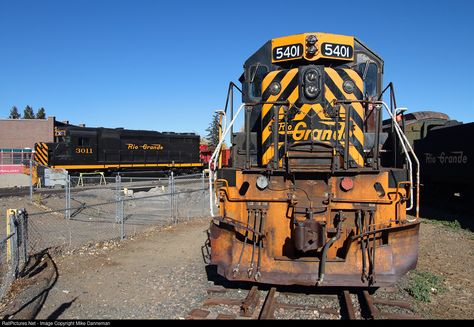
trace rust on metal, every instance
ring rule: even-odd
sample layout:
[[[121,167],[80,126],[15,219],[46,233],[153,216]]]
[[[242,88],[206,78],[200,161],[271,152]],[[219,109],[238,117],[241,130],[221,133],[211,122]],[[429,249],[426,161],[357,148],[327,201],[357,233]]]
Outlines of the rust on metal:
[[[346,311],[347,311],[348,319],[353,320],[357,319],[356,318],[353,304],[349,291],[345,290],[344,290],[342,294],[343,294],[344,303]]]
[[[188,319],[204,319],[209,316],[210,312],[211,311],[200,309],[193,309],[189,314],[187,318]]]
[[[382,169],[376,174],[362,174],[350,176],[354,187],[348,191],[341,190],[342,177],[328,175],[326,179],[304,178],[289,180],[282,176],[271,176],[271,190],[263,190],[242,185],[256,185],[259,174],[251,174],[244,171],[235,171],[235,186],[226,186],[218,190],[219,206],[219,215],[213,219],[210,229],[210,242],[212,250],[211,264],[216,265],[218,274],[229,280],[264,283],[275,285],[333,286],[340,287],[383,287],[392,286],[408,271],[416,266],[418,251],[419,220],[409,221],[405,212],[406,204],[404,190],[391,183],[392,169]],[[336,234],[340,230],[340,237],[328,246],[324,265],[320,265],[324,247]],[[379,185],[384,191],[383,196],[373,185]],[[324,268],[321,275],[319,269]]]
[[[268,293],[261,311],[259,316],[259,320],[265,320],[274,319],[274,313],[276,308],[275,303],[275,298],[276,288],[272,287]]]
[[[226,293],[227,291],[227,289],[222,286],[215,286],[208,288],[207,291],[208,294],[219,293],[219,294]]]
[[[255,285],[247,294],[244,299],[214,298],[208,298],[203,302],[203,306],[221,305],[228,306],[240,306],[240,314],[217,313],[201,309],[193,309],[186,319],[226,319],[258,319],[262,320],[271,319],[275,319],[275,311],[279,309],[288,310],[305,310],[338,316],[342,319],[346,317],[351,320],[358,319],[356,313],[356,308],[352,300],[350,291],[347,289],[341,289],[335,293],[321,294],[317,294],[318,298],[328,301],[335,297],[339,297],[339,309],[303,304],[285,303],[277,301],[277,292],[274,286],[268,291],[263,305],[260,305],[260,292]],[[366,290],[358,292],[360,304],[360,319],[420,319],[414,315],[410,304],[402,301],[375,298]],[[374,304],[403,308],[412,313],[395,313],[382,311]],[[299,293],[283,292],[287,296],[302,295]],[[365,307],[368,312],[362,312]]]
[[[383,299],[373,298],[373,303],[376,304],[386,305],[390,306],[394,306],[402,308],[409,310],[412,310],[411,304],[406,302],[393,300],[389,300]]]
[[[260,296],[257,286],[253,286],[245,299],[241,304],[240,311],[240,315],[246,317],[250,317],[254,313],[255,309],[259,302]]]
[[[379,304],[389,306],[393,306],[403,308],[411,311],[412,309],[410,305],[405,302],[392,300],[380,299],[373,298],[367,291],[363,291],[363,298],[369,310],[370,315],[369,319],[388,319],[397,320],[416,319],[420,319],[413,314],[394,313],[388,312],[383,312],[376,307],[375,304]]]
[[[368,318],[372,319],[375,319],[380,317],[378,309],[374,306],[372,298],[368,292],[369,291],[364,290],[362,293],[364,299],[366,304],[369,311],[370,317]]]
[[[221,313],[216,316],[217,321],[218,320],[235,320],[236,318],[236,316],[232,314],[223,314]]]
[[[228,298],[212,297],[208,298],[203,302],[203,306],[214,306],[219,305],[236,306],[240,306],[240,315],[244,317],[250,317],[254,313],[255,309],[259,302],[260,293],[259,295],[257,286],[253,286],[247,295],[245,299],[234,299]]]

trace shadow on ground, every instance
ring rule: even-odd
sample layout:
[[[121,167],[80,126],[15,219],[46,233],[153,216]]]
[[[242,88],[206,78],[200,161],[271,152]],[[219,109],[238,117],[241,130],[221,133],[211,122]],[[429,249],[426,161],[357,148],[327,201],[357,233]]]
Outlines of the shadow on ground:
[[[440,221],[451,223],[459,222],[460,228],[474,232],[474,219],[471,205],[468,201],[468,199],[459,198],[454,196],[449,196],[438,194],[426,194],[421,194],[420,207],[420,217],[427,219],[427,220]],[[410,213],[414,215],[416,213],[412,212]]]
[[[22,272],[20,272],[20,277],[13,284],[9,293],[6,298],[11,300],[1,314],[2,319],[6,320],[15,319],[13,320],[22,319],[30,320],[35,319],[44,304],[49,292],[54,286],[58,279],[58,269],[47,249],[30,257]]]
[[[217,273],[217,267],[214,265],[206,265],[206,272],[208,281],[212,281],[216,286],[221,286],[226,289],[241,289],[250,290],[253,286],[257,285],[259,290],[270,290],[270,288],[275,287],[278,292],[282,292],[304,294],[332,294],[337,295],[341,293],[341,287],[326,287],[322,286],[318,287],[311,286],[289,285],[280,285],[257,283],[238,281],[230,281]],[[378,289],[373,287],[361,288],[349,288],[348,286],[347,290],[354,293],[364,290],[368,290],[371,295]]]

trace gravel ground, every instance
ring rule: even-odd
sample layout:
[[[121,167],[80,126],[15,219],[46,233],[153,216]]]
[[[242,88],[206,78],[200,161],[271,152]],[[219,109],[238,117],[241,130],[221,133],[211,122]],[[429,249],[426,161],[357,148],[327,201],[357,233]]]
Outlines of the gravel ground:
[[[133,201],[125,201],[126,234],[128,238],[124,241],[118,241],[119,225],[115,223],[115,203],[82,210],[72,220],[64,220],[64,213],[42,214],[30,218],[33,249],[42,250],[46,245],[63,247],[53,257],[58,269],[58,279],[48,294],[37,319],[184,319],[192,309],[197,308],[207,297],[208,288],[217,285],[226,285],[227,292],[218,296],[238,299],[244,298],[251,285],[235,284],[230,285],[217,276],[212,268],[204,265],[201,248],[206,240],[206,231],[209,225],[209,218],[190,219],[207,210],[206,194],[201,192],[182,194],[177,196],[180,217],[179,224],[173,225],[170,218],[168,197],[144,198],[165,192],[162,187],[155,187],[148,190],[139,190],[134,193]],[[409,273],[393,288],[376,291],[375,297],[412,303],[418,317],[429,319],[474,319],[474,235],[472,231],[472,220],[467,216],[462,217],[452,211],[428,210],[429,216],[444,217],[446,221],[422,219],[419,260],[417,270]],[[41,212],[64,207],[64,195],[59,194],[42,198],[34,204],[27,201],[27,197],[0,198],[0,210],[25,207],[28,212]],[[300,290],[295,294],[277,293],[277,300],[284,303],[303,304],[339,310],[339,302],[336,296],[322,297],[307,290]],[[442,283],[430,291],[430,302],[416,301],[407,291],[417,272],[427,272],[441,278]],[[73,206],[83,203],[94,204],[115,200],[114,190],[97,189],[73,193]],[[283,319],[339,319],[340,315],[324,313],[314,310],[299,311],[293,310],[276,310],[275,317]],[[208,309],[214,314],[219,313],[238,314],[238,307],[215,306]],[[262,305],[269,287],[260,286],[260,303]],[[177,190],[184,191],[197,187],[201,184],[197,182],[193,185],[181,185]],[[409,313],[404,309],[384,308],[384,312]],[[14,286],[15,292],[32,283],[25,282]],[[7,302],[0,307],[4,316],[10,309]],[[352,293],[353,304],[358,307],[358,297]],[[451,223],[460,217],[461,226]],[[7,299],[15,299],[14,292]]]
[[[206,290],[217,285],[228,285],[208,266],[204,265],[201,248],[206,239],[206,231],[209,225],[209,219],[197,219],[166,227],[155,227],[137,236],[121,242],[105,242],[82,248],[69,255],[60,255],[55,257],[60,277],[50,292],[36,319],[184,319],[192,309],[199,308],[208,295]],[[417,302],[404,290],[411,277],[411,273],[404,277],[396,287],[377,291],[375,297],[401,300],[412,303],[418,317],[429,319],[472,319],[474,306],[473,295],[474,286],[472,261],[474,238],[472,233],[461,229],[453,229],[439,224],[429,223],[424,220],[421,227],[420,256],[417,270],[426,270],[444,277],[445,291],[431,294],[431,302]],[[323,297],[316,294],[305,295],[306,291],[300,290],[291,294],[277,293],[277,301],[288,303],[312,305],[339,310],[339,302],[335,296]],[[340,315],[323,313],[316,310],[297,311],[293,310],[277,310],[275,316],[280,319],[339,319]],[[226,293],[215,296],[234,298],[244,298],[250,286],[233,284]],[[209,309],[213,313],[238,314],[238,307],[217,306]],[[260,287],[260,303],[263,303],[268,288]],[[409,313],[405,310],[387,308],[383,310],[399,313]],[[351,294],[353,302],[358,307],[357,295]]]
[[[99,246],[100,253],[78,255],[58,258],[57,263],[59,274],[58,282],[50,293],[37,319],[46,319],[62,305],[74,301],[70,307],[59,317],[67,319],[177,319],[185,317],[189,308],[197,306],[205,297],[205,289],[209,285],[202,262],[200,246],[205,238],[208,221],[192,221],[142,235],[137,239],[132,239],[120,244],[118,248],[110,249]],[[186,296],[192,292],[194,296]]]

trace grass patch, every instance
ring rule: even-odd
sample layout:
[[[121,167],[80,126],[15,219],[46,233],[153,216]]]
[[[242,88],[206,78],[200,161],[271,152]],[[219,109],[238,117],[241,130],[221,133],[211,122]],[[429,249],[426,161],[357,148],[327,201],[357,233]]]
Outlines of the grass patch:
[[[434,225],[438,225],[450,228],[450,229],[457,230],[455,231],[462,229],[462,227],[459,221],[457,220],[452,221],[442,220],[424,219],[423,222]]]
[[[35,204],[39,205],[43,205],[44,204],[43,200],[43,195],[39,193],[33,193],[33,197],[32,200]]]
[[[410,281],[408,286],[405,290],[413,297],[417,300],[423,302],[431,302],[431,294],[442,294],[445,290],[444,285],[443,287],[444,278],[425,271],[421,271],[413,270],[410,274]]]

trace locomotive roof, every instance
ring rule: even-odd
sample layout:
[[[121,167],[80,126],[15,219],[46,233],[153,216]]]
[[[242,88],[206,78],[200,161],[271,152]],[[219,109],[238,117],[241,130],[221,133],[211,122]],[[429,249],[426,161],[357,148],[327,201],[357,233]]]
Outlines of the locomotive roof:
[[[195,133],[189,132],[178,133],[180,132],[162,131],[164,132],[149,130],[140,130],[126,129],[122,127],[115,128],[95,127],[84,127],[70,124],[66,124],[62,123],[59,127],[64,128],[69,130],[86,131],[104,130],[113,131],[121,131],[125,133],[147,134],[152,133],[156,133],[168,135],[179,136],[199,136]]]
[[[440,112],[430,111],[418,111],[420,112],[415,112],[406,114],[405,117],[406,120],[413,120],[432,119],[439,119],[448,120],[450,119],[448,115]]]

